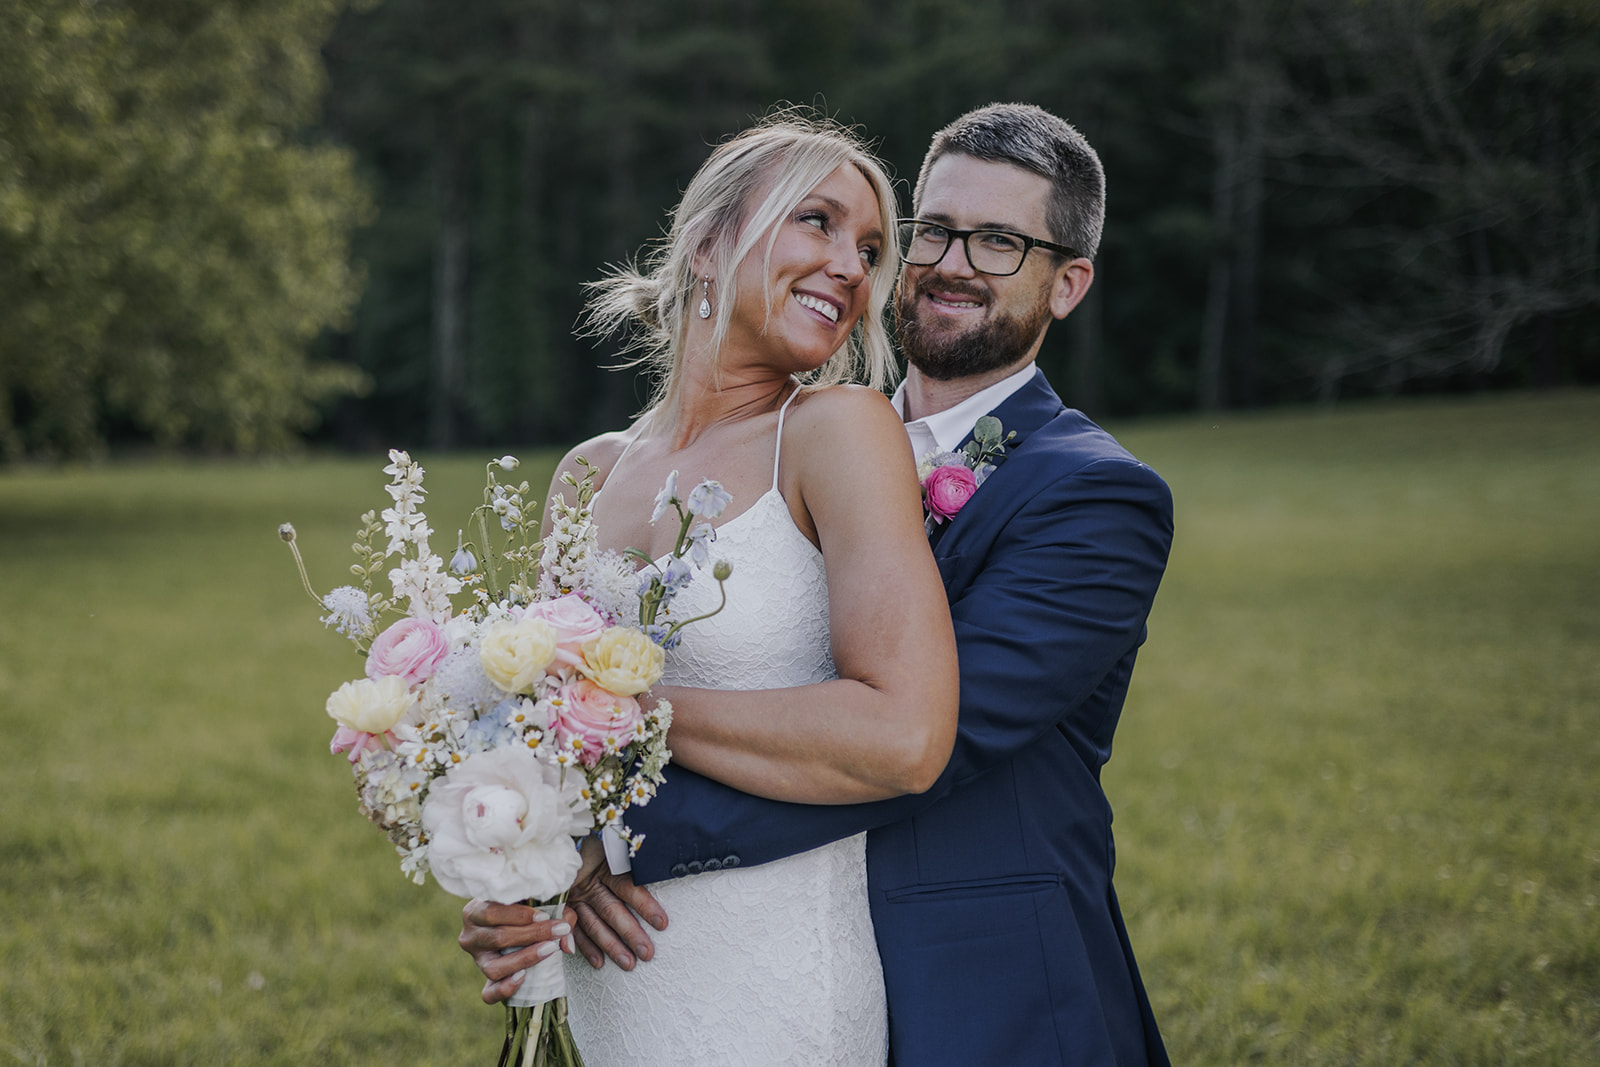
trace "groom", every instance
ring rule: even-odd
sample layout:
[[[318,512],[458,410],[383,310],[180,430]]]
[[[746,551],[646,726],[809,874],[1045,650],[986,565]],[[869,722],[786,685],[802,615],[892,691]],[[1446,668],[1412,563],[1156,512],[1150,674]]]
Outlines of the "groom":
[[[872,914],[890,1003],[891,1059],[902,1067],[948,1064],[1119,1065],[1168,1063],[1112,889],[1111,809],[1099,781],[1171,542],[1171,498],[1163,481],[1080,413],[1065,407],[1033,363],[1051,320],[1064,318],[1089,290],[1104,214],[1104,176],[1095,152],[1073,127],[1035,106],[994,105],[966,114],[935,135],[919,174],[897,303],[898,329],[909,372],[895,399],[917,455],[959,449],[984,414],[997,418],[1009,440],[991,475],[931,537],[956,628],[961,685],[959,734],[948,767],[928,793],[861,805],[799,806],[753,798],[678,768],[650,806],[629,811],[630,825],[649,839],[627,876],[604,881],[648,918],[659,918],[660,906],[633,884],[773,860],[866,830]],[[651,949],[643,929],[605,886],[595,886],[580,912],[592,960],[601,944],[627,967]],[[488,928],[469,912],[461,943],[472,952]]]

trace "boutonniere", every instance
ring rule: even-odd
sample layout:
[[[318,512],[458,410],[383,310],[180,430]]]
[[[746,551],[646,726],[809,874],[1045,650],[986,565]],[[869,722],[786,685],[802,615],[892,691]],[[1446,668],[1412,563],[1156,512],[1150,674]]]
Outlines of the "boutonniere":
[[[928,532],[956,515],[997,465],[991,460],[1002,458],[1016,431],[1005,433],[999,419],[986,415],[976,421],[971,439],[956,452],[930,451],[919,460],[918,471]]]

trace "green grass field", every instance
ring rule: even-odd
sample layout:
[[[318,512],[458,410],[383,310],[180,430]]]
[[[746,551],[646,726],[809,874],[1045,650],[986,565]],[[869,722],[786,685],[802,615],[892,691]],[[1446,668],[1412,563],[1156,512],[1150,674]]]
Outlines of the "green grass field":
[[[1119,894],[1175,1064],[1574,1064],[1600,1061],[1600,393],[1585,392],[1142,423],[1112,428],[1174,487],[1178,537],[1106,779],[1118,818]],[[149,464],[0,475],[0,928],[0,1064],[484,1064],[498,1051],[499,1012],[478,1003],[476,971],[454,944],[459,902],[404,881],[388,843],[357,816],[345,764],[327,754],[326,693],[361,667],[343,639],[320,630],[275,527],[292,519],[320,588],[342,583],[357,514],[384,501],[376,456],[259,464]],[[440,543],[482,489],[477,459],[425,457]],[[541,491],[552,456],[539,455],[522,470]]]

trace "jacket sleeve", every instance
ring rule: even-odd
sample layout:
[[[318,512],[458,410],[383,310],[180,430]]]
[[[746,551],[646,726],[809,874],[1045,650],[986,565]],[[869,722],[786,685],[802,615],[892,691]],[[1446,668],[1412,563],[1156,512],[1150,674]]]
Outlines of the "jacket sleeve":
[[[1090,699],[1116,666],[1139,646],[1173,537],[1171,496],[1154,471],[1126,457],[1094,460],[1061,477],[1035,485],[1039,464],[1020,464],[1007,481],[1032,490],[1026,497],[973,498],[976,505],[1008,508],[993,539],[980,547],[982,556],[947,555],[938,561],[949,591],[958,650],[961,690],[958,735],[950,761],[936,784],[925,793],[870,803],[834,806],[789,804],[746,795],[683,769],[668,767],[666,784],[647,807],[629,811],[628,824],[647,838],[633,862],[635,880],[643,885],[714,860],[720,865],[765,863],[915,815],[951,791],[1011,757],[1051,728],[1063,730],[1083,758],[1097,769],[1106,760],[1121,701]]]

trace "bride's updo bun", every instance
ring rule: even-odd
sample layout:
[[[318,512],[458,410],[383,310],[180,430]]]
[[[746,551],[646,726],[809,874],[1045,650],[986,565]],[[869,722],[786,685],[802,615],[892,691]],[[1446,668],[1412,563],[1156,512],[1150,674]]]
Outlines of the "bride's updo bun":
[[[883,315],[898,272],[897,205],[890,179],[857,132],[806,109],[785,107],[719,145],[693,177],[672,216],[670,231],[649,250],[642,267],[631,263],[614,267],[600,280],[589,284],[583,333],[588,336],[625,335],[624,351],[636,354],[625,366],[647,365],[655,376],[652,407],[675,399],[688,321],[702,299],[702,278],[708,276],[713,317],[713,351],[720,353],[736,298],[736,266],[765,238],[764,256],[769,259],[776,236],[775,223],[787,216],[806,195],[842,165],[852,164],[871,185],[878,205],[884,248],[869,281],[869,306],[845,345],[806,379],[815,385],[857,380],[882,390],[892,382],[896,370]]]
[[[587,317],[585,335],[604,336],[623,328],[638,327],[647,333],[662,330],[666,321],[661,305],[664,287],[659,277],[640,273],[637,268],[631,266],[612,268],[602,281],[585,284],[592,294],[586,308]],[[636,332],[629,340],[629,349],[641,347],[644,342],[642,334]]]

